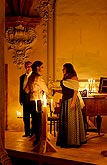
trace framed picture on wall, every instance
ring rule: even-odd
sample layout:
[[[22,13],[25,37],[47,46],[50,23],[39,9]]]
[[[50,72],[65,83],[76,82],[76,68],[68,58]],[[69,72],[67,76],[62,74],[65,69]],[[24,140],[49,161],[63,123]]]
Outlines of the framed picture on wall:
[[[99,92],[100,93],[107,93],[107,77],[100,77]]]

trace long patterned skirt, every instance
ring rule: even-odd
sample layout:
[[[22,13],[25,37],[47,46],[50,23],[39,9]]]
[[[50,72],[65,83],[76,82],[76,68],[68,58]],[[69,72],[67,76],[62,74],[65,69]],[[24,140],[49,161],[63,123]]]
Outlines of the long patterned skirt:
[[[62,147],[79,147],[82,145],[80,144],[86,143],[87,140],[86,140],[84,124],[83,119],[83,117],[80,104],[79,98],[77,96],[77,102],[76,100],[75,108],[73,109],[70,108],[70,105],[72,98],[68,100],[62,101],[60,112],[60,116],[59,127],[57,140],[56,145],[58,145]]]

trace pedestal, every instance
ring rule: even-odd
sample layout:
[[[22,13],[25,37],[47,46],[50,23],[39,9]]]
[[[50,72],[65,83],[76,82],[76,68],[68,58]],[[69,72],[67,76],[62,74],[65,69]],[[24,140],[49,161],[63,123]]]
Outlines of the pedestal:
[[[47,108],[43,106],[42,107],[42,131],[41,135],[40,142],[34,147],[33,152],[46,153],[47,151],[56,152],[57,151],[55,147],[50,143],[52,142],[49,142],[49,138],[47,136]]]

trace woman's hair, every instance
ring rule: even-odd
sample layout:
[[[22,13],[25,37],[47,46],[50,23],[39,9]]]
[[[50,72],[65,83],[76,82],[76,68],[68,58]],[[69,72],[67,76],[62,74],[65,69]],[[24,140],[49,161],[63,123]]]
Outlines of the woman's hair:
[[[63,78],[64,79],[68,79],[74,77],[72,76],[77,76],[77,74],[72,64],[70,63],[66,63],[62,66],[66,69],[66,73]]]
[[[37,73],[37,67],[39,67],[44,63],[40,61],[35,61],[32,65],[32,72]]]

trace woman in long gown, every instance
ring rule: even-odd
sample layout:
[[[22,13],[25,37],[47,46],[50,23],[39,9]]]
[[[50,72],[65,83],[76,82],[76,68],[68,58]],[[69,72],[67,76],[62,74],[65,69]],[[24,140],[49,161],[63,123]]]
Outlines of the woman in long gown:
[[[61,84],[62,92],[62,100],[60,110],[60,117],[58,135],[56,145],[63,147],[80,147],[81,145],[82,144],[87,142],[85,134],[85,130],[84,126],[83,117],[82,115],[80,99],[79,100],[78,92],[79,84],[77,75],[72,65],[73,64],[67,63],[63,65],[63,78],[60,83]]]
[[[36,140],[33,143],[33,145],[37,145],[35,144],[39,143],[41,134],[42,120],[42,104],[41,100],[43,99],[43,93],[44,91],[46,95],[48,93],[48,89],[46,85],[44,80],[43,79],[41,73],[42,75],[43,67],[43,62],[39,61],[35,61],[32,65],[32,73],[29,77],[27,84],[24,90],[25,90],[25,92],[30,94],[30,109],[32,120],[31,136],[36,136]]]

